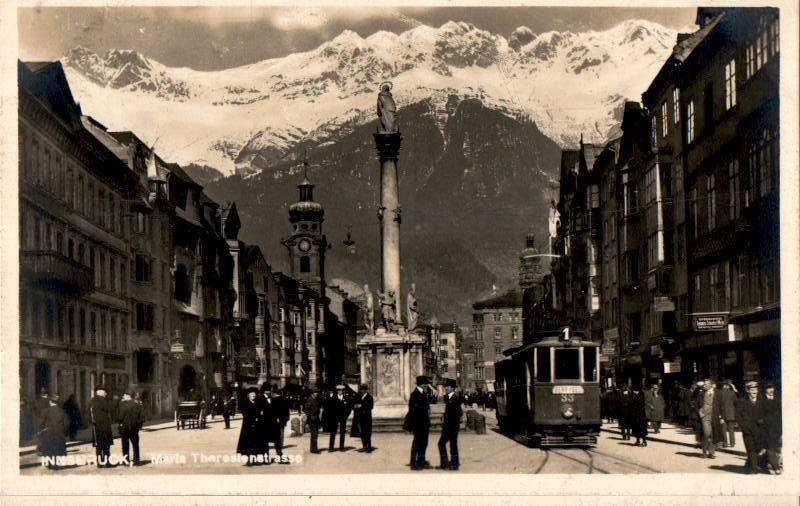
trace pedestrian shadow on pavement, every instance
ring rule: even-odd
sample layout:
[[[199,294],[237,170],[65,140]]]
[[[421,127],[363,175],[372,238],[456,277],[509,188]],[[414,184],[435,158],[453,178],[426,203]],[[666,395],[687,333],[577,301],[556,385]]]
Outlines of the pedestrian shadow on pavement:
[[[741,474],[747,474],[743,465],[739,465],[725,464],[723,465],[715,465],[709,466],[709,469],[718,470],[736,473]]]
[[[676,455],[680,455],[685,456],[699,458],[704,458],[702,452],[676,452]]]

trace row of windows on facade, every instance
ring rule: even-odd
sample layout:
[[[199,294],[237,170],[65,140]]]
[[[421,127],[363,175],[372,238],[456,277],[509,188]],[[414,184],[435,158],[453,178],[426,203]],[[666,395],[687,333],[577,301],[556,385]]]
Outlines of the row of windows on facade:
[[[500,322],[506,320],[512,322],[519,322],[520,314],[515,311],[507,313],[496,312],[492,313],[492,320],[495,322]],[[473,318],[476,323],[484,321],[484,314],[480,313],[475,313]]]
[[[128,230],[139,234],[152,235],[154,240],[160,241],[163,246],[168,243],[168,229],[165,221],[161,221],[158,227],[152,227],[150,223],[151,218],[141,212],[126,214],[125,200],[98,178],[92,176],[78,165],[62,161],[66,158],[43,137],[39,137],[21,126],[19,134],[20,151],[23,178],[55,197],[58,201],[67,205],[72,211],[80,214],[107,231],[125,237]]]
[[[724,110],[729,111],[737,105],[737,92],[770,61],[779,55],[779,20],[777,16],[760,16],[758,33],[755,38],[746,44],[742,53],[735,56],[726,63],[721,78],[724,85]],[[680,121],[680,88],[673,88],[672,97],[662,102],[660,109],[651,116],[651,143],[657,145],[657,134],[660,130],[662,138],[666,138],[670,132],[670,124],[678,125]],[[691,143],[695,140],[697,131],[696,126],[695,100],[692,96],[685,105],[686,119],[686,142]],[[705,85],[703,93],[705,124],[710,126],[713,121],[714,105],[713,81]],[[736,64],[737,60],[744,63],[744,81],[737,79]]]
[[[475,325],[473,329],[476,340],[483,340],[483,331],[482,327]],[[519,338],[519,327],[511,327],[511,339],[515,340]],[[494,328],[494,339],[498,340],[502,339],[502,328]]]
[[[20,294],[20,334],[25,338],[63,343],[113,351],[123,352],[127,350],[126,333],[128,320],[125,313],[108,309],[99,309],[89,304],[77,306],[23,290]],[[137,316],[136,327],[145,324]]]
[[[124,282],[127,278],[126,263],[125,256],[117,253],[111,249],[95,243],[78,233],[65,234],[63,230],[64,226],[31,211],[20,214],[20,243],[24,249],[38,251],[53,251],[92,269],[95,288],[123,295],[127,294]],[[130,259],[130,280],[145,283],[152,283],[153,260],[143,255],[136,254],[134,259]],[[160,280],[162,290],[167,291],[169,282],[169,271],[166,263],[162,262]],[[66,234],[67,239],[65,244],[64,238]]]

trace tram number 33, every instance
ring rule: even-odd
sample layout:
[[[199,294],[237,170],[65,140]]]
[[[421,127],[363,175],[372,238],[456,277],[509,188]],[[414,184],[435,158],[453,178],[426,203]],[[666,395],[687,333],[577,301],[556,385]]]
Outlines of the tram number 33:
[[[561,394],[561,402],[564,403],[570,403],[574,402],[575,398],[574,394]]]

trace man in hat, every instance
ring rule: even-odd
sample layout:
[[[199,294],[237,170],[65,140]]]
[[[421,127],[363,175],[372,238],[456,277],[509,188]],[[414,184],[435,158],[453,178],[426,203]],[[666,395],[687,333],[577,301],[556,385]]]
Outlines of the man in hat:
[[[139,440],[139,432],[144,422],[144,414],[142,406],[134,400],[134,393],[129,390],[124,393],[120,406],[118,418],[119,426],[119,433],[122,440],[122,451],[126,461],[132,466],[139,465],[140,461]],[[133,460],[130,459],[129,446],[129,442],[133,447]]]
[[[759,436],[764,423],[763,416],[763,405],[762,401],[759,397],[759,385],[756,379],[752,378],[745,381],[745,395],[739,399],[736,405],[736,420],[741,430],[745,446],[747,457],[745,468],[745,474],[757,474],[759,469],[758,462],[758,457],[761,450]]]
[[[281,449],[278,452],[278,456],[282,455],[282,451],[284,440],[284,435],[285,427],[290,418],[290,406],[288,401],[281,393],[277,384],[272,384],[272,404],[277,425],[275,434],[275,438],[279,440],[275,443],[276,447]]]
[[[460,420],[462,415],[461,400],[455,393],[456,385],[456,381],[451,378],[447,378],[445,385],[445,411],[443,417],[442,430],[438,445],[440,456],[440,469],[459,470],[459,457],[457,439],[460,426]],[[447,447],[446,447],[448,440],[450,445],[450,458],[448,461]]]
[[[340,432],[339,445],[339,451],[345,451],[345,441],[346,425],[350,412],[350,404],[345,392],[345,387],[342,383],[336,386],[336,393],[331,395],[326,401],[325,410],[325,415],[330,433],[329,442],[329,452],[335,452],[334,446],[337,430]]]
[[[362,447],[359,451],[371,453],[373,449],[371,445],[372,423],[372,411],[374,404],[374,400],[369,391],[368,385],[362,383],[358,397],[354,405],[354,415],[353,424],[359,426]]]
[[[48,395],[48,407],[42,412],[38,444],[38,450],[41,455],[45,457],[53,457],[57,458],[67,455],[66,444],[66,435],[69,424],[68,418],[65,411],[58,405],[59,397],[56,393]],[[58,459],[54,462],[47,460],[46,463],[47,467],[53,469],[58,469]]]
[[[97,460],[98,467],[112,467],[109,461],[110,453],[110,447],[113,443],[111,406],[107,398],[107,388],[103,385],[96,387],[96,394],[91,400],[89,406],[90,419],[93,427],[93,433],[95,441]]]
[[[764,391],[763,408],[763,416],[764,420],[763,433],[761,438],[762,444],[766,451],[766,456],[768,464],[776,474],[781,474],[783,469],[781,452],[782,442],[782,406],[780,398],[776,394],[776,388],[774,383],[770,382],[765,385]]]
[[[306,421],[309,427],[310,435],[310,452],[316,454],[321,453],[317,444],[320,421],[321,405],[319,398],[319,389],[314,389],[304,405],[304,412],[307,418]]]
[[[426,387],[430,382],[426,376],[418,376],[416,380],[417,385],[410,395],[408,412],[406,422],[403,428],[413,433],[413,437],[411,451],[411,461],[410,466],[412,470],[421,470],[430,466],[426,464],[425,455],[427,447],[430,424],[430,415],[428,399],[426,392]]]
[[[717,394],[720,401],[720,413],[724,424],[723,429],[723,447],[735,447],[735,409],[736,395],[733,389],[732,383],[728,380],[723,383],[721,390]]]
[[[274,444],[279,463],[282,456],[282,442],[279,431],[280,423],[280,409],[279,402],[276,403],[272,395],[272,388],[269,383],[265,382],[261,386],[261,396],[260,401],[262,408],[260,422],[263,441],[263,445],[268,456],[269,452],[269,445],[271,441]]]

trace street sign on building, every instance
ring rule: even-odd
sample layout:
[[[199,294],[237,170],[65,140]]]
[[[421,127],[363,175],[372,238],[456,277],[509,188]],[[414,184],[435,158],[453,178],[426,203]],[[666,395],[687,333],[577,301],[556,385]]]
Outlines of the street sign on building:
[[[680,361],[674,361],[670,362],[664,362],[664,373],[666,374],[681,373],[681,365]]]
[[[693,330],[697,332],[705,332],[727,330],[728,320],[728,313],[707,313],[705,314],[696,314],[692,315],[692,322]]]

